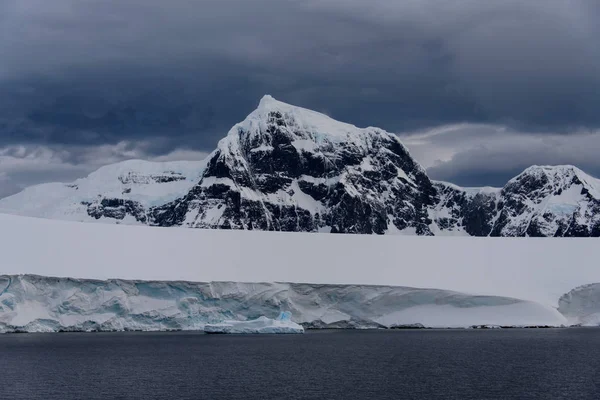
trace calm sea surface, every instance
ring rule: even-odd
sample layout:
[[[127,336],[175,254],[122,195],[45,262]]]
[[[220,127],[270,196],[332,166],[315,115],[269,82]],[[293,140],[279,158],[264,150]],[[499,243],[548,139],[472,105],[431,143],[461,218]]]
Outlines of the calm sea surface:
[[[337,331],[310,332],[304,335],[254,336],[205,335],[200,333],[99,333],[27,334],[0,335],[0,399],[61,399],[405,399],[600,399],[600,329],[579,329],[499,330]]]

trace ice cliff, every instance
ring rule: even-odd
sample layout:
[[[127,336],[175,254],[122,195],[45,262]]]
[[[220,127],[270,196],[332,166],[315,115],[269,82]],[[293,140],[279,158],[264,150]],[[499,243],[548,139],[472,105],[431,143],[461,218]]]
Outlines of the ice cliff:
[[[263,316],[256,319],[243,321],[229,320],[216,324],[206,324],[203,332],[217,334],[299,334],[304,333],[304,328],[291,320],[291,313],[287,311],[281,313],[277,319],[273,319]]]
[[[294,322],[308,328],[374,328],[422,325],[428,327],[468,327],[474,325],[500,325],[504,326],[543,325],[559,326],[567,323],[567,319],[555,309],[534,302],[505,297],[472,295],[445,290],[387,286],[357,285],[333,285],[286,283],[254,283],[214,282],[206,283],[175,281],[92,280],[44,277],[32,275],[0,276],[0,332],[108,331],[119,330],[201,330],[208,324],[219,324],[226,320],[245,321],[262,317],[275,318],[282,311],[292,312]]]
[[[600,326],[600,283],[594,283],[577,287],[561,297],[559,301],[559,310],[568,320],[572,324],[579,324],[585,326]]]

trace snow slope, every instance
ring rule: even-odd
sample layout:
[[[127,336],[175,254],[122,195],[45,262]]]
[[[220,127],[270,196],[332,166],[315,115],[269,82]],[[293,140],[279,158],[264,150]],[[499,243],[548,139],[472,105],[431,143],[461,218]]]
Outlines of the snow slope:
[[[565,321],[556,311],[560,297],[577,287],[599,281],[597,239],[512,239],[500,238],[402,237],[359,235],[315,235],[303,233],[255,232],[103,225],[0,215],[0,252],[3,258],[1,287],[4,323],[27,325],[35,319],[57,319],[56,311],[68,304],[76,324],[83,323],[77,313],[104,315],[109,320],[119,310],[129,310],[119,323],[148,324],[131,316],[148,313],[159,321],[170,315],[177,320],[182,314],[181,298],[200,299],[197,307],[209,307],[208,297],[199,295],[204,289],[193,289],[188,296],[179,289],[182,284],[201,288],[218,286],[221,292],[243,305],[236,318],[276,317],[283,303],[293,312],[297,322],[319,325],[344,321],[349,314],[358,325],[420,323],[432,326],[460,326],[485,323],[502,325]],[[24,277],[20,286],[13,281],[19,273],[90,279],[152,280],[163,289],[141,298],[133,282],[96,282],[92,287],[93,300],[79,295],[90,282],[73,280],[51,280],[31,284],[32,277]],[[229,304],[211,309],[217,319],[232,319],[223,312],[235,312],[237,306]],[[236,282],[307,282],[305,286],[293,284],[245,284]],[[185,322],[191,327],[206,323],[206,313],[202,318]],[[231,282],[226,284],[195,284],[182,282]],[[576,312],[568,317],[571,323],[579,318]],[[11,307],[18,310],[8,321]],[[336,284],[324,290],[319,284]]]

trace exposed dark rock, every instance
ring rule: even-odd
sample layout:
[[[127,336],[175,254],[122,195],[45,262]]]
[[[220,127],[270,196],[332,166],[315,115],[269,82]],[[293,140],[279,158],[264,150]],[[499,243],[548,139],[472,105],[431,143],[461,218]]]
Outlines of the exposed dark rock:
[[[170,171],[168,171],[163,174],[159,175],[141,175],[134,173],[130,172],[125,175],[118,177],[119,181],[123,184],[148,184],[153,182],[158,183],[166,183],[176,181],[185,180],[186,178],[179,173]]]
[[[146,209],[137,202],[130,200],[111,198],[103,198],[97,202],[87,203],[81,203],[87,206],[87,211],[88,215],[96,219],[105,218],[110,218],[118,220],[122,220],[129,215],[134,217],[138,221],[142,223],[147,223]]]

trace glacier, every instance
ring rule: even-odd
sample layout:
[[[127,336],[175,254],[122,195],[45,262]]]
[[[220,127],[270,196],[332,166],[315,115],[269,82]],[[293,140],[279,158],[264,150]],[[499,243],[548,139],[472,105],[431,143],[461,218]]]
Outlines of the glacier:
[[[151,228],[137,226],[94,224],[42,219],[0,214],[0,253],[3,259],[0,282],[0,330],[37,332],[67,330],[202,330],[205,325],[231,320],[243,321],[260,317],[275,318],[283,311],[291,311],[295,322],[307,328],[376,328],[421,325],[429,327],[467,327],[475,325],[593,325],[599,322],[593,315],[600,315],[599,282],[597,239],[555,239],[439,237],[348,235],[316,235],[308,233],[255,232],[177,228]]]

